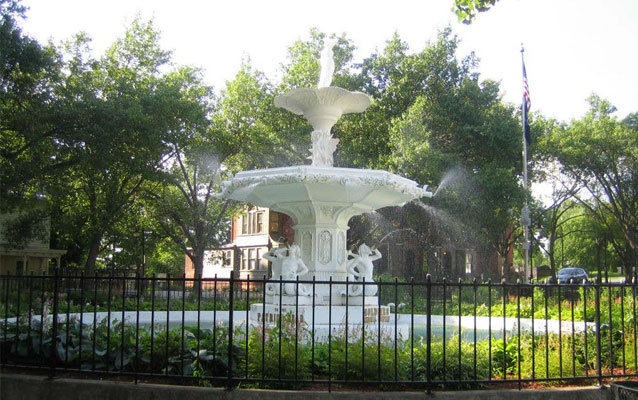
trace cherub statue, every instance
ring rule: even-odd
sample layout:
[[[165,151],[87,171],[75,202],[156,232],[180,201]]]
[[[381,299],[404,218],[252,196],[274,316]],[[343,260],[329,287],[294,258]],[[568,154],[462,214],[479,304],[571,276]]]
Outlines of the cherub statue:
[[[374,248],[371,248],[365,244],[360,244],[358,251],[358,255],[349,250],[347,256],[353,258],[348,260],[346,267],[349,280],[356,282],[369,282],[373,282],[373,261],[380,259],[382,256],[378,249]],[[347,296],[360,296],[364,294],[363,285],[353,284],[355,285],[349,285]],[[375,285],[366,285],[365,290],[365,296],[375,296],[379,288]],[[346,295],[345,290],[342,294]]]
[[[289,250],[288,246],[282,247],[273,248],[268,252],[263,255],[263,257],[271,262],[271,275],[270,280],[274,281],[277,280],[284,279],[282,275],[282,265],[285,255]],[[266,293],[272,295],[279,294],[279,283],[266,283]]]
[[[335,64],[333,56],[333,47],[338,43],[338,39],[334,38],[326,41],[320,57],[320,77],[318,83],[318,88],[327,87],[331,85],[335,68]]]
[[[294,244],[288,247],[280,247],[272,250],[263,256],[272,263],[272,273],[271,280],[277,280],[292,281],[297,279],[297,277],[306,274],[309,270],[301,258],[301,251],[298,245]],[[311,294],[306,285],[293,283],[283,283],[283,295],[295,295],[297,286],[299,287],[299,294],[306,296]],[[276,282],[266,283],[266,293],[272,295],[279,295],[279,283]]]
[[[301,250],[299,246],[295,244],[290,246],[287,257],[283,259],[281,271],[283,279],[291,281],[306,274],[309,270],[301,258]],[[309,295],[306,285],[293,283],[286,283],[284,286],[284,294],[292,295],[296,295],[296,287],[299,286],[299,295]]]

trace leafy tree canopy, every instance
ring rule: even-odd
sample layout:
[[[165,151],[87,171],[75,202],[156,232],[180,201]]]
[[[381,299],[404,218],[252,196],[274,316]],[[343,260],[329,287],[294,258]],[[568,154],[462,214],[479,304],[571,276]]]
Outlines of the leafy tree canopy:
[[[621,120],[614,116],[615,108],[607,101],[593,94],[589,99],[590,111],[581,119],[555,126],[551,133],[541,138],[541,146],[548,156],[552,157],[560,164],[562,173],[572,181],[578,183],[579,190],[574,194],[581,204],[604,225],[613,231],[612,224],[618,224],[628,245],[635,252],[638,246],[638,128],[635,123],[636,115],[632,114]],[[632,264],[630,251],[624,260],[629,275]],[[609,216],[614,216],[610,222]]]
[[[471,24],[474,20],[479,12],[484,12],[490,9],[499,0],[455,0],[453,10],[457,15],[459,21],[465,24]]]

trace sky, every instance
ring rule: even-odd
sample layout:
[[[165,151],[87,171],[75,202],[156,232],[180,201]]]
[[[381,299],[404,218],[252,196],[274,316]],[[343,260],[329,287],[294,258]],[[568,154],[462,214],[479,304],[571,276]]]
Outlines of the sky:
[[[460,24],[452,10],[453,0],[364,0],[325,0],[313,3],[299,0],[250,1],[246,0],[218,1],[113,0],[107,1],[71,0],[22,0],[29,9],[22,27],[26,33],[41,41],[62,41],[83,30],[93,39],[92,48],[99,55],[121,34],[137,14],[144,20],[151,18],[162,34],[162,47],[173,51],[174,63],[193,65],[204,69],[205,81],[219,91],[237,72],[244,57],[250,57],[251,64],[272,79],[279,79],[279,66],[286,61],[286,50],[295,40],[308,38],[312,26],[326,33],[346,33],[356,46],[355,61],[360,61],[376,50],[381,50],[396,31],[413,51],[419,51],[442,29],[449,25],[462,41],[457,54],[464,56],[473,51],[481,61],[479,68],[481,78],[500,81],[504,101],[519,104],[522,94],[520,43],[525,45],[525,61],[532,102],[532,111],[564,121],[582,117],[588,109],[586,98],[593,93],[609,100],[618,108],[618,118],[638,110],[638,75],[635,71],[638,64],[638,0],[500,0],[489,12],[481,13],[471,25]]]

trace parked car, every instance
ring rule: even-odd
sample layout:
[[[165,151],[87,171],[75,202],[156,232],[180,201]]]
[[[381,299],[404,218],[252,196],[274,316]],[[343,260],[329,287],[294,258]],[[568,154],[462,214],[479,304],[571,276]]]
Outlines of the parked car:
[[[587,272],[583,269],[578,267],[570,267],[566,268],[563,268],[557,272],[555,281],[552,277],[548,283],[569,284],[567,283],[577,284],[588,283],[589,281]]]

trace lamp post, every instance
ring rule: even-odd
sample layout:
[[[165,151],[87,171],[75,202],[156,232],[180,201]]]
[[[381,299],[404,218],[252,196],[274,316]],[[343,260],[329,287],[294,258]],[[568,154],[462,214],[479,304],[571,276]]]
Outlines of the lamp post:
[[[145,276],[145,266],[146,262],[145,257],[145,230],[142,230],[142,268],[141,275],[142,277]]]
[[[530,212],[528,206],[526,202],[522,210],[520,222],[524,229],[524,240],[523,244],[524,256],[524,271],[521,275],[523,281],[525,280],[527,271],[529,266],[530,253],[530,249],[531,239],[529,233],[529,228],[531,224]],[[526,190],[527,192],[527,183],[525,183]]]
[[[604,255],[604,259],[605,277],[605,283],[608,283],[608,272],[607,253],[607,237],[603,238]]]
[[[533,245],[534,235],[531,235],[530,238],[530,250],[529,269],[529,280],[530,284],[532,282],[534,277],[533,270]]]
[[[143,228],[142,230],[133,234],[135,238],[142,236],[141,237],[141,261],[139,265],[136,261],[135,264],[136,264],[138,269],[137,270],[138,275],[143,276],[141,277],[145,276],[146,266],[145,247],[146,249],[146,232]]]
[[[563,229],[561,226],[560,231],[560,266],[562,269],[565,265],[565,236],[563,236]]]

